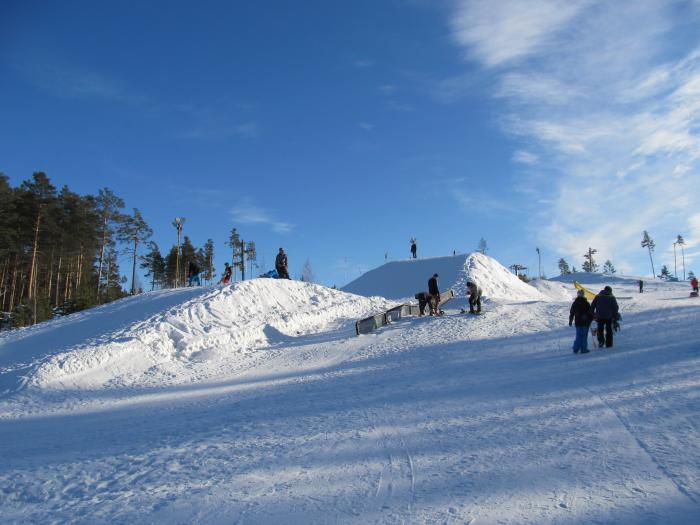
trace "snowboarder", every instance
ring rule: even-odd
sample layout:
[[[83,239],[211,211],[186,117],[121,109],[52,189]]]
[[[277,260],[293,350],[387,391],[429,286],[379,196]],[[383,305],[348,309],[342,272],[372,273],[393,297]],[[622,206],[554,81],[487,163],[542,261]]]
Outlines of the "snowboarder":
[[[577,297],[572,304],[569,317],[569,327],[574,321],[576,330],[576,336],[573,346],[573,353],[589,353],[588,346],[588,330],[593,320],[593,316],[590,304],[586,298],[584,290],[578,290]]]
[[[420,292],[414,295],[414,297],[419,301],[419,316],[424,316],[425,314],[425,308],[429,301],[429,294],[425,292]]]
[[[438,285],[438,274],[436,273],[428,280],[428,290],[430,305],[430,315],[439,315],[440,293]]]
[[[195,261],[190,261],[188,267],[188,287],[192,287],[196,281],[197,286],[201,286],[201,282],[199,276],[200,270],[198,266]]]
[[[224,285],[229,283],[232,275],[232,269],[229,263],[227,261],[225,264],[225,268],[224,272],[220,281],[220,284],[224,284]]]
[[[469,314],[477,314],[481,313],[481,300],[482,290],[475,282],[469,281],[466,285],[468,289],[469,301]]]
[[[644,284],[643,280],[640,279],[638,282],[639,288],[639,293],[643,293],[643,288]]]
[[[288,271],[288,261],[287,256],[282,247],[281,246],[275,260],[275,269],[276,269],[280,279],[290,279]]]
[[[611,286],[605,286],[593,300],[591,304],[591,309],[597,322],[597,338],[599,347],[604,347],[609,348],[613,346],[613,324],[620,320],[619,307],[616,299],[613,294]]]
[[[416,240],[415,238],[411,238],[411,246],[410,251],[411,249],[412,258],[415,259],[417,258],[417,247]]]
[[[695,292],[697,294],[699,290],[698,285],[698,279],[694,275],[690,282],[693,292]]]

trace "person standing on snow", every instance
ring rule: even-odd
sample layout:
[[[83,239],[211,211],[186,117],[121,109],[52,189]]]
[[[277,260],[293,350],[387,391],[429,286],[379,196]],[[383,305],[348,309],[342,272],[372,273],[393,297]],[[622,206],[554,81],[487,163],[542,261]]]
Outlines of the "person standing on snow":
[[[572,326],[572,322],[575,322],[576,336],[573,345],[573,353],[589,353],[587,339],[589,328],[593,320],[593,315],[591,310],[591,306],[586,298],[584,290],[578,290],[576,298],[571,306],[569,318],[569,326]]]
[[[232,273],[232,269],[229,263],[227,261],[225,264],[225,269],[221,279],[220,283],[225,285],[229,283],[231,279]]]
[[[190,261],[188,267],[188,287],[192,287],[196,281],[197,286],[201,286],[201,282],[199,277],[200,269],[194,261]]]
[[[280,279],[290,279],[288,271],[288,261],[287,256],[283,249],[281,246],[275,260],[275,267]]]
[[[430,315],[439,315],[440,293],[438,283],[438,274],[436,273],[428,280],[428,289],[430,305]]]
[[[697,277],[694,276],[691,280],[690,283],[693,291],[697,293],[698,293],[699,288],[698,287],[698,281]]]
[[[415,259],[417,258],[417,247],[416,240],[417,239],[413,238],[411,240],[411,246],[410,251],[411,249],[412,258]]]
[[[643,293],[643,288],[644,284],[643,280],[640,279],[638,282],[639,288],[639,293]]]
[[[600,349],[604,344],[607,349],[613,346],[613,323],[620,320],[618,304],[610,286],[605,286],[593,300],[591,304],[591,309],[597,322],[597,337]]]
[[[467,286],[469,298],[469,314],[477,314],[481,313],[481,301],[482,289],[475,283],[471,281],[467,282]]]

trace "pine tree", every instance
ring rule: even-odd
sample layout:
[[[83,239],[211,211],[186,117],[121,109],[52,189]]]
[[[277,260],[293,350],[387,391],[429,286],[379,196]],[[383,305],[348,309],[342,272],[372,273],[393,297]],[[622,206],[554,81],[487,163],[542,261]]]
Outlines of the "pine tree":
[[[589,273],[595,272],[598,270],[598,266],[593,256],[597,251],[597,249],[593,249],[589,246],[588,252],[583,255],[584,259],[582,266],[583,271]]]
[[[616,273],[616,270],[610,260],[606,260],[603,267],[603,273],[605,274],[612,275]]]
[[[140,243],[145,241],[153,235],[153,230],[147,225],[140,212],[137,208],[133,208],[133,215],[127,217],[118,229],[118,239],[123,242],[128,243],[133,246],[132,254],[133,258],[131,292],[133,296],[136,292],[136,263],[138,256],[138,247]]]
[[[112,239],[115,230],[123,221],[125,216],[121,214],[120,210],[124,207],[124,201],[118,197],[109,188],[104,188],[99,190],[96,202],[97,211],[100,217],[101,225],[101,238],[100,251],[98,259],[97,288],[98,296],[100,291],[105,253],[108,244]]]
[[[165,261],[160,252],[157,243],[153,241],[148,242],[148,251],[145,255],[140,257],[141,262],[140,267],[147,270],[145,276],[151,278],[151,290],[154,290],[156,286],[162,287],[165,280]]]
[[[691,269],[688,273],[687,278],[687,280],[692,280],[695,276],[694,272]]]
[[[646,229],[643,233],[643,238],[641,242],[641,247],[645,248],[645,246],[648,250],[649,255],[652,268],[652,274],[653,278],[656,278],[653,261],[652,254],[655,247],[654,241],[650,237]]]
[[[212,239],[208,239],[204,246],[203,266],[204,270],[204,277],[205,281],[212,282],[215,276],[214,265],[214,243]]]
[[[568,263],[562,258],[559,259],[558,266],[560,271],[560,275],[569,275],[571,272]]]
[[[658,277],[663,280],[668,280],[670,276],[670,272],[666,265],[663,265],[661,269],[660,273]]]
[[[307,258],[303,267],[301,278],[302,281],[313,283],[315,279],[310,260]]]

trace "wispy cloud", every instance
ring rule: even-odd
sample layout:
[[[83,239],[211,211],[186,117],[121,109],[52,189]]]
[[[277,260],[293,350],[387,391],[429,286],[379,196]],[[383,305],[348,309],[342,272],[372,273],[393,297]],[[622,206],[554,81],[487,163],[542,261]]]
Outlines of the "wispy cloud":
[[[547,208],[532,211],[532,229],[552,248],[577,260],[589,245],[598,248],[602,261],[613,256],[630,261],[643,257],[638,240],[645,228],[661,239],[683,233],[689,243],[700,242],[700,230],[693,200],[685,198],[689,188],[700,188],[700,39],[697,34],[684,39],[668,39],[668,35],[700,23],[700,9],[685,2],[600,2],[593,0],[548,0],[516,1],[463,0],[456,3],[451,18],[452,35],[470,63],[477,63],[496,83],[495,97],[504,102],[499,119],[506,132],[531,144],[538,154],[523,150],[514,152],[513,161],[528,164],[535,162],[557,175],[546,184],[536,184],[536,202],[548,202]],[[695,43],[689,47],[678,47],[680,41]]]
[[[367,68],[373,66],[375,62],[373,60],[367,59],[357,59],[352,62],[352,66],[359,68]]]
[[[358,122],[356,125],[365,131],[369,132],[373,130],[375,126],[373,124],[365,122]]]
[[[293,224],[277,220],[271,212],[264,208],[255,205],[247,201],[243,201],[231,210],[231,214],[232,218],[235,223],[267,226],[277,233],[285,233],[289,232],[294,228]]]

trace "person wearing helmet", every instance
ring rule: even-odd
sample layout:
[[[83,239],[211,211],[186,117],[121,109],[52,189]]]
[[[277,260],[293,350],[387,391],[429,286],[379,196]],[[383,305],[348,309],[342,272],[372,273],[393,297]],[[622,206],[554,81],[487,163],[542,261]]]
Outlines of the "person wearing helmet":
[[[471,281],[467,282],[467,286],[469,298],[469,314],[477,314],[481,313],[481,301],[482,289],[475,283]]]
[[[613,294],[611,286],[605,286],[592,301],[591,308],[597,322],[597,335],[598,343],[600,348],[604,346],[608,348],[613,347],[613,324],[620,320],[619,307],[616,299]]]
[[[220,282],[222,284],[227,284],[230,282],[232,274],[232,269],[229,263],[227,261],[225,264],[225,269]]]
[[[589,353],[588,346],[588,333],[589,327],[593,320],[593,316],[590,305],[583,290],[578,290],[576,298],[571,306],[569,318],[569,326],[572,326],[572,322],[575,323],[576,335],[573,345],[573,353]]]
[[[430,315],[438,315],[439,313],[440,293],[438,285],[438,274],[436,273],[428,280],[428,289],[430,305]]]
[[[282,247],[281,246],[275,260],[275,267],[280,279],[290,279],[288,271],[288,263],[287,256]]]

